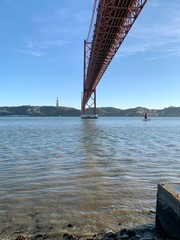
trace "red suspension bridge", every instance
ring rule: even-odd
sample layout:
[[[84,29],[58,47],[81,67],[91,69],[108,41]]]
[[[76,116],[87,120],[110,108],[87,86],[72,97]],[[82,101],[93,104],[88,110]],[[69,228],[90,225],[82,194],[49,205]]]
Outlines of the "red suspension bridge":
[[[90,109],[91,111],[91,117],[96,116],[96,87],[117,51],[121,45],[139,14],[143,8],[147,0],[94,0],[94,5],[92,17],[87,39],[84,42],[84,77],[83,81],[82,104],[82,117],[86,117]]]

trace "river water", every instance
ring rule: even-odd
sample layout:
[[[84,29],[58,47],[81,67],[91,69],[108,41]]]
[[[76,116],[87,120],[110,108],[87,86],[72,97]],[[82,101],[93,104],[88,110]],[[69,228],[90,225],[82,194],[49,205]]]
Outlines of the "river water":
[[[49,232],[49,239],[56,239],[60,234],[68,232],[77,235],[85,235],[108,231],[117,231],[123,228],[129,228],[154,223],[156,203],[157,183],[172,183],[179,182],[180,176],[180,118],[152,118],[151,121],[145,122],[140,118],[109,118],[89,119],[54,117],[50,118],[16,117],[0,117],[0,239],[8,239],[21,233],[32,234],[36,232]],[[68,229],[69,222],[74,227]]]

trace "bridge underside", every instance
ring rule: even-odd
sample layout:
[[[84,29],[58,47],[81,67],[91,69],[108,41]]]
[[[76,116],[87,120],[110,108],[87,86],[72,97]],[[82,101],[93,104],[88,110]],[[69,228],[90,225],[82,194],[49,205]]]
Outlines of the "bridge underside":
[[[95,24],[94,33],[90,42],[84,41],[84,85],[82,99],[82,114],[86,114],[86,108],[87,106],[93,109],[93,113],[96,114],[96,97],[92,97],[92,95],[96,96],[95,95],[97,85],[117,51],[128,33],[134,22],[138,16],[145,4],[147,0],[99,0],[97,11],[96,23]],[[94,99],[93,103],[89,105],[88,102],[90,99]]]

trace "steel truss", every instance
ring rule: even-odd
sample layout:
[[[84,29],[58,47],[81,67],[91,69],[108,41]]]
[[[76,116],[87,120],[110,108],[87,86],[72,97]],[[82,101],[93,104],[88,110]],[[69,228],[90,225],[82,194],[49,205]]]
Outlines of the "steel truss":
[[[92,43],[85,40],[84,41],[84,83],[83,94],[85,93],[89,95],[90,96],[89,100],[91,100],[85,103],[87,104],[83,105],[83,100],[82,102],[82,108],[81,106],[82,111],[82,115],[85,115],[88,111],[88,114],[96,115],[96,89],[92,90],[90,89],[86,89],[85,86],[87,77],[87,73],[89,64],[90,55],[91,47]],[[82,98],[83,99],[83,95]]]
[[[82,102],[82,113],[85,113],[87,104],[92,94],[96,92],[96,87],[100,80],[113,58],[138,16],[147,1],[148,0],[99,0],[99,4],[98,4],[96,20],[92,42],[88,42],[84,41],[84,84]],[[94,98],[94,106],[96,109],[96,95]]]

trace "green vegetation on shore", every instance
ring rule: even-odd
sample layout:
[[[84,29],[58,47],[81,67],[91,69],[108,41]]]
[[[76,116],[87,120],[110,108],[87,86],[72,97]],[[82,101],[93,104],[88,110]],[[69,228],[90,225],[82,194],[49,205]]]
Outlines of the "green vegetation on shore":
[[[14,115],[21,116],[73,116],[81,116],[81,111],[78,109],[73,108],[69,107],[59,107],[59,108],[52,106],[36,106],[24,105],[26,106],[8,107],[0,107],[0,116],[16,116]],[[121,109],[110,107],[105,107],[97,108],[97,112],[98,116],[104,116],[109,117],[113,116],[122,117],[138,117],[143,116],[146,111],[149,117],[180,117],[180,107],[174,107],[170,106],[172,107],[165,108],[161,110],[151,109],[149,109],[141,107],[126,109]]]
[[[74,108],[66,107],[59,107],[59,108],[52,106],[36,106],[24,105],[26,106],[10,107],[0,107],[0,116],[16,116],[14,115],[23,116],[80,116],[80,110]]]

